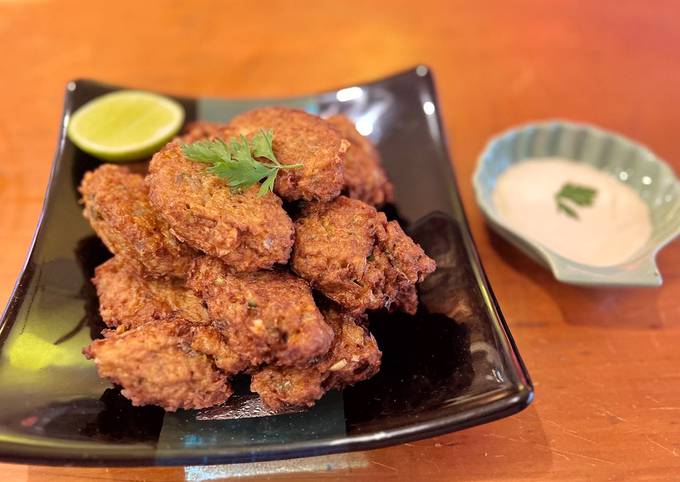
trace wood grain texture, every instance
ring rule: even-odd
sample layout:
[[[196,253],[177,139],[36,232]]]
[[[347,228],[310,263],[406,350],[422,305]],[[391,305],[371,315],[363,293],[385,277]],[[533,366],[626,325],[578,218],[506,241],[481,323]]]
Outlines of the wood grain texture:
[[[0,108],[0,301],[6,301],[22,265],[39,214],[55,146],[64,85],[70,78],[91,77],[115,83],[190,95],[259,96],[306,93],[370,79],[423,62],[434,69],[464,201],[487,273],[536,385],[536,403],[515,417],[454,434],[375,451],[287,462],[202,468],[84,469],[0,465],[0,479],[16,481],[133,481],[222,480],[235,473],[261,475],[282,473],[276,477],[291,480],[344,477],[361,481],[384,477],[417,480],[569,480],[674,479],[680,472],[680,242],[666,248],[658,258],[665,282],[662,289],[585,289],[557,284],[550,275],[487,230],[473,199],[470,179],[475,160],[489,136],[523,121],[556,117],[593,122],[643,141],[680,171],[680,9],[675,1],[479,1],[281,2],[268,0],[223,2],[95,1],[0,1],[0,40],[3,70]]]

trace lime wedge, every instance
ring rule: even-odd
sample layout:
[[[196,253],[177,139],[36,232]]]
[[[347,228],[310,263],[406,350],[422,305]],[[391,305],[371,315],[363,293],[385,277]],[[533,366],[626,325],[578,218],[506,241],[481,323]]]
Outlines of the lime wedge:
[[[134,161],[149,156],[158,150],[174,135],[178,132],[184,120],[184,109],[178,102],[163,96],[142,91],[124,90],[103,95],[89,102],[76,111],[71,117],[67,130],[68,135],[72,142],[84,151],[98,158],[109,161],[118,162]]]

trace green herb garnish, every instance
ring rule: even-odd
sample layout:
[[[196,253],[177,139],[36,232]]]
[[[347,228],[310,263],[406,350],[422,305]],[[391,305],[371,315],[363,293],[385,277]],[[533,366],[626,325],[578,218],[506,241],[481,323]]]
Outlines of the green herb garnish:
[[[274,183],[279,170],[283,169],[300,168],[303,164],[289,164],[285,165],[278,162],[272,148],[272,143],[274,136],[272,130],[261,130],[249,141],[242,135],[238,138],[231,138],[228,142],[221,139],[204,140],[182,145],[182,152],[190,160],[210,164],[208,171],[220,177],[227,179],[227,184],[234,190],[241,190],[262,181],[259,191],[259,196],[263,196],[269,191],[273,191]],[[271,162],[264,162],[258,159],[266,159]]]
[[[555,194],[555,200],[558,210],[575,219],[580,219],[575,209],[567,204],[565,201],[570,201],[578,206],[588,206],[592,205],[597,192],[595,189],[585,186],[568,183],[564,184],[559,192]]]

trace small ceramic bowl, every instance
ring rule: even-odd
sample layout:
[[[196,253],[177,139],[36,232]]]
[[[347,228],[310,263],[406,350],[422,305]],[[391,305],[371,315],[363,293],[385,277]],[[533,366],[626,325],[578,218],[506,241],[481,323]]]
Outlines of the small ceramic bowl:
[[[588,125],[555,120],[521,126],[503,133],[491,139],[479,158],[473,181],[477,203],[493,229],[532,258],[551,269],[556,279],[568,283],[586,285],[609,285],[658,286],[663,283],[655,259],[658,251],[680,234],[680,183],[670,167],[647,148],[620,135]],[[650,209],[653,227],[652,235],[644,247],[626,262],[616,266],[598,267],[581,264],[567,259],[511,229],[499,216],[492,200],[492,193],[499,175],[512,164],[526,159],[541,157],[559,157],[589,164],[616,177],[637,191]]]

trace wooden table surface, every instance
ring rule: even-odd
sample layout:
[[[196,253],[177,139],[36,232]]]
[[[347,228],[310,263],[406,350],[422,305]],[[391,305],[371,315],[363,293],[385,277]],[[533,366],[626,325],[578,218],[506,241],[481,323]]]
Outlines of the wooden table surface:
[[[658,258],[665,282],[661,289],[587,289],[558,284],[549,274],[489,232],[473,199],[470,179],[477,155],[490,135],[523,121],[558,117],[591,122],[643,141],[680,171],[680,7],[674,1],[478,1],[349,2],[205,1],[183,2],[133,1],[97,2],[0,0],[0,35],[2,75],[0,106],[0,300],[4,305],[19,272],[36,225],[55,148],[64,87],[69,78],[84,77],[186,95],[261,96],[307,93],[378,77],[421,63],[428,63],[435,73],[464,202],[487,273],[537,388],[535,403],[517,416],[457,433],[374,451],[290,461],[229,466],[116,469],[80,469],[0,464],[1,481],[135,481],[222,480],[231,475],[271,476],[292,480],[321,477],[374,480],[379,477],[443,480],[565,480],[678,479],[680,471],[680,242],[667,247]]]

